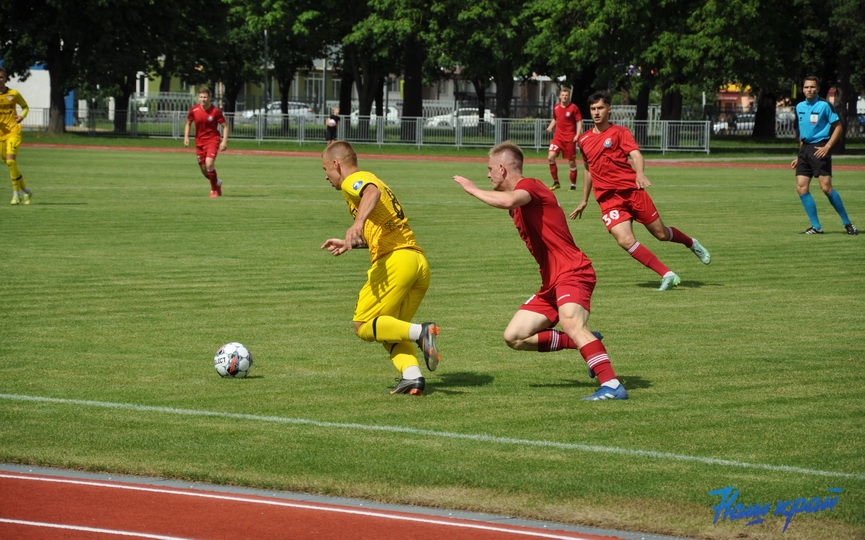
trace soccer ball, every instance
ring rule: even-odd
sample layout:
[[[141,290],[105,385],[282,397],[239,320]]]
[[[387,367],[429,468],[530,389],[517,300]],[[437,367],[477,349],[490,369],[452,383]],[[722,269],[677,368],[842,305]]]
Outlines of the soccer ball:
[[[242,344],[237,342],[231,342],[221,347],[216,353],[214,357],[214,367],[221,377],[243,378],[247,376],[252,367],[253,361],[251,352]]]
[[[336,121],[332,118],[327,120],[327,125],[331,127],[333,127],[337,125]]]

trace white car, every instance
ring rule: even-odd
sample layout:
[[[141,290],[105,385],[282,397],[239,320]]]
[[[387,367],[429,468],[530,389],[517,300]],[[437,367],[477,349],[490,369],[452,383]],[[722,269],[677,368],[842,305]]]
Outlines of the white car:
[[[431,117],[426,120],[425,125],[428,127],[447,127],[454,128],[458,118],[462,127],[477,127],[479,123],[478,108],[461,108],[451,113]],[[495,115],[487,108],[484,115],[483,121],[490,124],[494,123]]]
[[[400,121],[400,116],[399,111],[396,106],[388,106],[385,115],[385,121],[386,125],[399,125]],[[359,115],[359,111],[355,110],[350,115],[350,123],[352,126],[356,126],[360,117]],[[371,124],[375,125],[377,121],[377,115],[374,107],[369,116]]]
[[[310,122],[315,121],[316,116],[313,108],[308,104],[301,102],[289,101],[287,104],[287,116],[296,119],[301,117]],[[281,106],[280,102],[271,102],[267,107],[267,116],[268,120],[274,119],[278,119],[282,117]],[[256,109],[254,110],[247,110],[242,112],[243,118],[256,118],[262,116],[262,109]]]

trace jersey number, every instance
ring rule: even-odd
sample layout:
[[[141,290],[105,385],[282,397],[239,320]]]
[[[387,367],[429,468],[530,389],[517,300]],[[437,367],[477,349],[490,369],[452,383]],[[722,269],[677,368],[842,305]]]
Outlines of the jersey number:
[[[618,210],[612,210],[607,214],[603,214],[602,219],[608,227],[613,221],[617,221],[620,217],[620,214]]]
[[[390,197],[393,208],[396,215],[399,219],[404,219],[405,215],[400,203],[395,195],[389,188],[385,188],[386,194]]]

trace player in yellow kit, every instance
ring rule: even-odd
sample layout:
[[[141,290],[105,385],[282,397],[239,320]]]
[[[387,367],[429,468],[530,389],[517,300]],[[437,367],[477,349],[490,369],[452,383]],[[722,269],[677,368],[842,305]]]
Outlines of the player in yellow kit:
[[[373,174],[359,169],[357,163],[357,156],[351,145],[344,141],[336,141],[327,147],[322,154],[323,166],[327,179],[334,188],[342,192],[354,221],[344,238],[329,238],[321,247],[336,257],[353,249],[365,248],[369,250],[371,267],[367,273],[368,279],[359,294],[353,319],[355,333],[365,341],[382,343],[401,377],[399,382],[389,394],[423,395],[425,380],[421,373],[412,341],[423,351],[427,367],[431,371],[436,369],[440,356],[434,340],[440,329],[433,323],[414,324],[410,322],[424,297],[430,283],[430,271],[422,249],[418,246],[401,205],[391,189]]]
[[[24,179],[17,165],[17,152],[22,140],[20,124],[29,111],[28,105],[18,91],[6,87],[8,79],[5,69],[0,66],[0,155],[5,162],[9,169],[13,187],[12,205],[25,204],[30,204],[32,193],[26,186]],[[20,106],[21,110],[19,115],[16,109]]]

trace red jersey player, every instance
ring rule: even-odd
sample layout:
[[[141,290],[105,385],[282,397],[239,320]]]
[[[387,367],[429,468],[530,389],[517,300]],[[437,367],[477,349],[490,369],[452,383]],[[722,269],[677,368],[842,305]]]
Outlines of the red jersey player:
[[[508,210],[519,233],[539,265],[542,281],[541,290],[526,301],[513,317],[504,332],[504,340],[513,349],[546,352],[564,349],[579,349],[582,356],[601,384],[601,389],[584,400],[627,399],[627,393],[616,377],[601,339],[586,327],[596,277],[591,262],[576,245],[570,232],[565,215],[553,193],[540,180],[522,177],[523,152],[515,143],[505,142],[489,151],[488,174],[494,191],[481,190],[467,178],[455,175],[454,179],[466,192],[491,206]],[[561,325],[562,331],[553,329],[557,323]]]
[[[578,107],[571,102],[571,90],[564,88],[559,91],[560,102],[553,106],[553,118],[545,131],[550,132],[556,131],[549,147],[548,160],[553,183],[551,189],[555,190],[560,188],[556,159],[560,152],[563,157],[569,161],[570,171],[571,190],[576,190],[577,169],[576,156],[577,149],[576,140],[582,129],[582,117]]]
[[[211,103],[212,96],[209,87],[201,87],[198,94],[199,104],[192,107],[189,111],[184,131],[184,146],[189,147],[190,126],[195,123],[195,142],[198,161],[202,174],[209,180],[211,187],[210,197],[217,197],[222,195],[222,181],[218,179],[215,167],[215,162],[218,152],[226,150],[229,133],[229,127],[221,110]],[[219,125],[222,125],[222,135],[220,139]]]
[[[645,188],[652,185],[644,173],[644,159],[630,131],[626,128],[609,122],[611,107],[610,94],[598,91],[589,98],[589,107],[594,126],[578,138],[587,172],[584,177],[583,200],[570,215],[572,219],[580,217],[587,204],[590,190],[594,187],[594,195],[601,208],[602,218],[608,230],[616,240],[632,257],[659,274],[662,279],[659,291],[669,290],[678,285],[682,280],[658,259],[651,251],[635,239],[632,224],[634,220],[644,225],[649,232],[659,240],[684,244],[705,264],[709,264],[711,259],[709,252],[695,239],[688,236],[675,228],[665,226]]]

